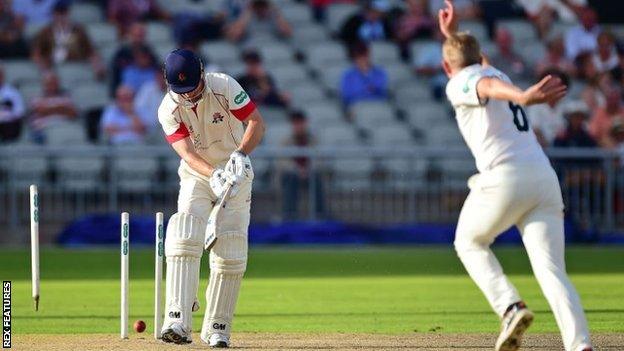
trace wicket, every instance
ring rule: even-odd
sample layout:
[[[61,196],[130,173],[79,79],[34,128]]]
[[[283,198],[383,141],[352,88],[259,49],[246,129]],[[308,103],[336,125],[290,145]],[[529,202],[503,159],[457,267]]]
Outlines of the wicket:
[[[162,289],[163,261],[164,257],[164,216],[162,212],[158,212],[155,217],[156,221],[155,232],[155,279],[154,302],[154,339],[161,339],[162,316],[163,318]],[[121,312],[121,331],[120,335],[122,339],[128,339],[129,297],[129,233],[129,213],[124,211],[121,215]]]
[[[35,311],[38,311],[40,294],[39,289],[40,282],[39,263],[39,198],[37,185],[30,185],[30,214],[31,236],[31,267],[32,289],[32,297],[34,301],[34,305]]]
[[[155,252],[155,295],[154,302],[155,304],[154,309],[155,313],[154,320],[154,339],[161,339],[162,315],[162,287],[161,289],[162,281],[163,268],[164,250],[164,231],[163,224],[164,220],[162,211],[156,214]]]
[[[129,213],[123,212],[121,215],[121,339],[128,339],[128,323],[129,301],[129,234]]]

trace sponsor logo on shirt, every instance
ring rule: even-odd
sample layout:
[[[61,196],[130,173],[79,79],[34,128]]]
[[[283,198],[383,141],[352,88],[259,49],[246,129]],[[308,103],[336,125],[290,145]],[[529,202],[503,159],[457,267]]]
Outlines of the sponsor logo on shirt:
[[[236,104],[240,104],[243,102],[244,102],[248,95],[247,94],[245,91],[241,91],[238,95],[235,96],[234,101]]]

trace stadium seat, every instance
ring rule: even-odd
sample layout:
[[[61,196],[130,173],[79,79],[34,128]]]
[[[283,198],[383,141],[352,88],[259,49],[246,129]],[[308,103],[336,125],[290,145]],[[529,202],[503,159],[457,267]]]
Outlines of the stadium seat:
[[[152,47],[154,49],[154,53],[156,56],[156,60],[158,64],[159,64],[164,61],[166,57],[170,52],[176,48],[177,48],[177,46],[174,41],[170,41],[166,42],[162,42]]]
[[[428,145],[441,146],[456,146],[458,147],[465,146],[465,143],[457,125],[450,122],[444,122],[440,123],[433,124],[427,129],[426,140]]]
[[[292,103],[296,106],[301,106],[305,104],[309,104],[314,103],[319,104],[323,104],[327,98],[323,90],[311,81],[310,81],[305,84],[301,84],[293,86],[288,91],[292,98]]]
[[[310,7],[304,4],[288,1],[280,5],[280,10],[283,16],[294,26],[299,26],[311,21],[311,11]]]
[[[317,137],[321,145],[326,146],[356,146],[361,144],[360,140],[356,131],[352,126],[346,123],[342,123],[334,125],[328,126],[322,130]]]
[[[346,62],[343,64],[335,64],[328,66],[319,72],[321,80],[326,89],[336,94],[340,91],[340,87],[342,78],[345,71],[349,66]]]
[[[525,45],[532,43],[539,40],[534,26],[526,20],[520,19],[505,19],[497,22],[497,28],[504,28],[508,29],[511,33],[514,40],[514,46],[521,48],[523,48],[518,52],[522,52],[526,51]]]
[[[384,42],[378,41],[370,44],[370,51],[373,64],[374,63],[382,66],[388,68],[392,65],[404,65],[401,61],[398,49],[396,44],[389,42]]]
[[[233,60],[229,62],[217,65],[219,66],[219,72],[223,72],[233,77],[237,77],[245,72],[245,67],[244,63],[238,60]]]
[[[309,123],[312,128],[317,129],[326,127],[330,127],[333,125],[346,122],[339,106],[326,102],[327,103],[313,104],[307,104],[301,108],[307,117]]]
[[[116,28],[112,25],[107,23],[95,22],[91,22],[89,23],[85,23],[87,32],[91,40],[96,47],[99,48],[106,45],[114,45],[116,48],[119,44],[117,40],[117,33]]]
[[[399,147],[406,146],[412,146],[416,144],[409,128],[404,125],[396,123],[396,124],[383,125],[376,127],[378,128],[371,129],[370,133],[372,144],[378,146],[395,146]]]
[[[70,19],[75,22],[83,24],[97,23],[103,21],[103,16],[102,9],[95,4],[85,3],[76,3],[71,6],[70,11]]]
[[[357,5],[353,4],[339,3],[328,5],[327,12],[327,24],[331,32],[335,33],[339,31],[344,22],[352,15],[358,12],[359,8]]]
[[[132,151],[133,147],[125,145],[118,148],[117,156],[114,157],[113,164],[119,189],[125,192],[138,193],[148,192],[155,183],[158,169],[158,163],[156,159],[149,157],[144,147],[137,148]]]
[[[258,47],[259,51],[263,58],[263,62],[272,64],[287,63],[292,63],[294,54],[291,48],[283,43],[273,41],[271,44],[267,43],[264,45]]]
[[[286,87],[290,87],[299,84],[308,82],[309,80],[308,72],[300,65],[296,64],[289,65],[279,65],[270,69],[270,73],[277,83],[281,86]]]
[[[323,70],[337,64],[348,65],[347,54],[343,46],[336,42],[328,41],[308,46],[305,50],[308,65],[312,68],[322,73]]]
[[[19,91],[22,95],[23,100],[27,104],[29,104],[34,98],[39,97],[42,95],[42,88],[40,84],[38,83],[32,83],[28,84],[23,84],[19,86]]]
[[[46,144],[51,145],[68,145],[85,144],[87,141],[85,126],[77,122],[63,122],[65,121],[51,124],[44,129]]]
[[[225,63],[230,62],[233,60],[239,61],[240,57],[239,49],[234,45],[226,41],[222,40],[220,41],[215,41],[207,42],[201,45],[200,50],[201,54],[209,58],[210,61],[221,65]]]
[[[482,22],[476,21],[460,21],[459,26],[459,31],[465,31],[477,38],[480,42],[489,40],[488,32],[486,26]]]
[[[77,85],[81,85],[95,81],[94,73],[91,66],[87,63],[79,62],[69,62],[58,66],[56,70],[59,77],[62,88],[67,89],[71,87],[75,89]]]
[[[414,74],[409,67],[401,63],[395,63],[397,64],[389,65],[384,67],[388,77],[388,83],[390,91],[396,91],[398,87],[403,84],[408,83],[411,81],[416,81],[418,78]]]
[[[431,90],[427,83],[421,79],[415,77],[405,84],[399,85],[394,91],[394,99],[396,106],[400,108],[421,102],[430,103],[432,97]]]
[[[305,48],[312,44],[314,44],[328,41],[329,40],[327,32],[324,27],[314,24],[307,25],[303,25],[297,24],[293,29],[293,36],[291,40],[293,45],[298,48]]]
[[[355,124],[365,129],[370,130],[377,128],[381,125],[396,122],[395,113],[392,107],[389,103],[382,101],[364,101],[353,104],[350,108],[350,112],[352,113]]]
[[[408,122],[414,127],[424,132],[428,131],[432,124],[452,122],[447,109],[444,104],[423,101],[423,102],[418,103],[406,106],[405,110]]]
[[[267,122],[268,124],[277,123],[283,123],[288,121],[287,111],[283,108],[270,106],[260,105],[259,109],[263,117]]]
[[[4,70],[5,80],[10,83],[18,86],[24,84],[39,84],[40,80],[40,72],[35,64],[27,60],[8,60],[6,61],[2,61],[1,64]]]
[[[65,156],[55,160],[57,180],[62,188],[72,191],[93,191],[103,186],[102,177],[105,163],[103,158],[93,155],[86,157]]]
[[[12,146],[10,155],[3,155],[11,166],[6,169],[10,181],[9,185],[14,188],[23,190],[32,184],[45,184],[49,165],[48,159],[44,156],[45,154],[42,146],[16,144]]]
[[[284,121],[278,123],[278,122],[267,124],[265,135],[263,139],[265,145],[270,146],[281,146],[285,141],[292,133],[292,127],[289,122]]]
[[[86,84],[82,84],[79,89],[74,89],[70,90],[73,100],[81,111],[84,112],[97,108],[104,108],[110,101],[108,94],[108,87],[105,83],[97,82],[91,82]]]
[[[157,22],[148,22],[146,28],[147,31],[146,36],[146,41],[150,44],[155,47],[163,43],[171,42],[173,40],[171,27],[165,23]]]
[[[417,40],[413,41],[410,45],[410,49],[411,55],[413,58],[417,57],[418,53],[428,47],[433,46],[438,47],[439,45],[438,41],[432,40],[424,40],[420,39],[422,40]]]
[[[541,59],[545,57],[546,53],[546,48],[543,43],[538,40],[533,41],[522,44],[522,50],[519,50],[518,52],[526,62],[529,69],[537,64]]]

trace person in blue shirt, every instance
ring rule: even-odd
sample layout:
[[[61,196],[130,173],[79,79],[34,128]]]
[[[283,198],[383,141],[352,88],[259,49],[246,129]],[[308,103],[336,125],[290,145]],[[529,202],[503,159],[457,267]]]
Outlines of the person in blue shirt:
[[[346,70],[343,74],[341,82],[341,95],[344,105],[347,107],[356,102],[366,100],[385,100],[388,96],[388,79],[385,70],[381,67],[372,64],[368,46],[361,42],[359,42],[350,47],[349,52],[353,65]]]
[[[157,70],[151,51],[148,46],[142,45],[132,48],[133,63],[126,67],[122,72],[122,77],[121,84],[131,88],[134,91],[139,91],[143,84],[154,81],[155,74]]]

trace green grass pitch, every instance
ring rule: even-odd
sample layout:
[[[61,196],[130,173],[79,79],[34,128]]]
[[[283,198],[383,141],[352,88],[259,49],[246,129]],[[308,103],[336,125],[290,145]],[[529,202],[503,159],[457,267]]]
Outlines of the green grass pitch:
[[[480,292],[465,273],[451,247],[363,248],[348,247],[312,248],[252,248],[236,314],[234,330],[253,332],[328,332],[407,333],[436,331],[454,333],[497,332],[499,322]],[[30,289],[30,255],[28,251],[0,251],[0,278],[13,281],[13,334],[53,333],[118,333],[120,296],[119,273],[120,258],[117,250],[73,250],[42,248],[41,253],[41,303],[39,312],[34,312]],[[624,247],[570,247],[566,254],[569,271],[585,306],[592,332],[624,332]],[[500,247],[495,250],[505,269],[536,316],[532,332],[557,332],[556,324],[532,274],[524,251],[520,248]],[[130,323],[137,319],[145,320],[151,333],[153,320],[154,259],[152,250],[131,248],[130,261]],[[207,282],[207,261],[204,257],[199,295],[203,310],[195,314],[194,329],[199,330],[205,304],[203,296]]]

